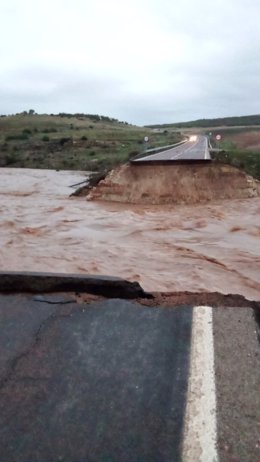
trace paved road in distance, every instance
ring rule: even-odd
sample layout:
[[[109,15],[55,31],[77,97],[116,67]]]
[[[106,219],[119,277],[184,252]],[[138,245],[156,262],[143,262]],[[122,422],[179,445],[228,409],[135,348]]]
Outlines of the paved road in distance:
[[[208,146],[208,141],[206,136],[193,136],[190,140],[178,146],[159,153],[154,154],[142,157],[138,159],[134,160],[134,162],[145,161],[159,161],[168,160],[176,161],[183,160],[209,160],[210,156]]]

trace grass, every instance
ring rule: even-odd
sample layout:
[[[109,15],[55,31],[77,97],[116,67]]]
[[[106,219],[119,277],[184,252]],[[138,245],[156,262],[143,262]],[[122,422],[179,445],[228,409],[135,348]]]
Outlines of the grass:
[[[211,155],[215,160],[229,164],[241,169],[250,175],[260,180],[260,149],[250,149],[252,142],[252,128],[248,127],[246,131],[244,129],[236,130],[234,136],[234,130],[226,130],[221,133],[222,139],[219,143],[215,139],[215,134],[214,132],[211,141],[212,146],[223,150],[218,153],[212,153]],[[245,141],[245,147],[240,146],[241,140],[241,134],[243,134],[243,138]],[[257,135],[257,140],[260,140],[260,131],[259,133],[259,138]],[[255,128],[253,133],[256,133]]]
[[[17,115],[0,118],[0,167],[10,166],[15,167],[83,170],[92,171],[101,171],[127,161],[131,156],[136,155],[144,150],[143,136],[149,136],[148,148],[157,147],[178,142],[182,138],[180,133],[173,130],[156,132],[151,129],[128,125],[115,121],[108,122],[103,120],[97,121],[83,117],[66,117],[43,115]]]
[[[229,150],[218,153],[213,153],[212,156],[214,158],[218,161],[226,163],[232,165],[245,171],[245,172],[259,180],[260,180],[260,152],[255,152],[245,151],[233,149],[234,150]]]

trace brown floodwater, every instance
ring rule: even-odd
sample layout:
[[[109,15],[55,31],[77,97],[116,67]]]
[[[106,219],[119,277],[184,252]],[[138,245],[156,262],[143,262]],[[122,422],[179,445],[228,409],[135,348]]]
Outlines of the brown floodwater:
[[[241,294],[250,299],[260,299],[260,199],[235,200],[205,205],[189,206],[133,206],[124,204],[88,202],[85,198],[69,197],[73,190],[70,186],[83,180],[86,174],[78,172],[20,169],[7,169],[0,169],[0,239],[1,245],[0,256],[1,270],[18,271],[33,271],[92,274],[103,274],[121,277],[137,281],[148,291],[215,291]]]

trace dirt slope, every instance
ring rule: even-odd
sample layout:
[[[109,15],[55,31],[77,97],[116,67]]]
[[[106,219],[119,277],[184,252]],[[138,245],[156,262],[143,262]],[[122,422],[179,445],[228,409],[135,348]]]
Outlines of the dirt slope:
[[[256,197],[260,194],[260,183],[237,168],[228,165],[213,163],[199,164],[151,165],[136,165],[126,164],[110,172],[107,177],[98,184],[88,195],[88,200],[102,200],[138,204],[192,204],[214,200]]]

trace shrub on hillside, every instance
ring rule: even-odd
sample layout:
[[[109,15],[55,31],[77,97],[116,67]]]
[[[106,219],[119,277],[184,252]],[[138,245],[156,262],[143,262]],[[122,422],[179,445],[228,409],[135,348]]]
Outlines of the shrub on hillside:
[[[57,129],[55,128],[45,128],[47,129],[43,129],[42,132],[43,133],[53,133],[57,132]]]
[[[26,129],[23,130],[23,134],[26,134],[31,135],[32,133],[32,131],[31,130],[26,128]]]
[[[5,141],[8,142],[6,141],[21,140],[28,140],[29,138],[28,134],[26,133],[20,133],[22,134],[13,135],[9,135],[5,137]]]
[[[8,151],[8,143],[5,142],[1,147],[0,149],[2,150],[0,151],[4,151],[2,152]]]
[[[71,139],[70,137],[64,137],[60,139],[59,144],[62,146],[66,143],[72,140]]]
[[[5,165],[11,165],[17,162],[18,161],[18,157],[16,153],[15,152],[13,153],[7,154],[5,157]]]

